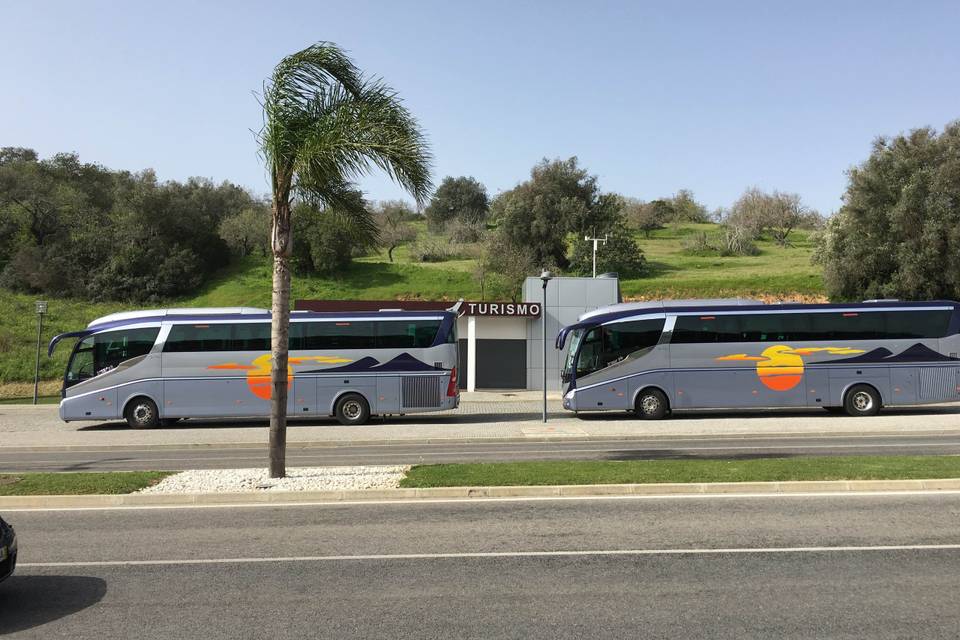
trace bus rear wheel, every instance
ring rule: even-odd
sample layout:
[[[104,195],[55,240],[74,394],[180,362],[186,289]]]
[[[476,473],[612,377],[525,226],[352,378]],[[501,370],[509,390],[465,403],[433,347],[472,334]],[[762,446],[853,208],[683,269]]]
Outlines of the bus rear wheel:
[[[370,416],[370,412],[369,405],[364,397],[359,394],[353,393],[348,393],[341,397],[337,402],[335,409],[335,415],[340,424],[349,426],[366,424]]]
[[[139,397],[132,400],[128,403],[124,412],[124,416],[129,426],[135,429],[144,429],[155,428],[159,423],[159,416],[156,404],[148,398],[144,397]]]
[[[669,405],[666,395],[658,389],[651,388],[641,391],[636,398],[635,411],[636,415],[642,419],[647,419],[652,420],[665,418],[669,410]]]
[[[844,407],[849,416],[872,416],[877,414],[881,407],[881,399],[879,393],[871,386],[863,384],[859,384],[850,388],[845,396]]]

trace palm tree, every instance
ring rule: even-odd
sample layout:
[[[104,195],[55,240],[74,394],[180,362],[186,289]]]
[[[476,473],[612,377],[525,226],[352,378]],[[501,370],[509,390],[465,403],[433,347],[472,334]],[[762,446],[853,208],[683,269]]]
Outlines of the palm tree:
[[[285,476],[286,410],[288,391],[288,335],[290,308],[291,209],[293,200],[305,201],[349,218],[355,228],[363,229],[372,239],[378,237],[375,222],[356,194],[355,180],[375,168],[383,170],[422,204],[431,190],[429,148],[417,123],[394,91],[377,79],[366,79],[344,52],[333,43],[321,42],[282,59],[266,82],[261,100],[265,119],[257,140],[272,183],[272,223],[271,242],[273,258],[270,453],[270,477]]]

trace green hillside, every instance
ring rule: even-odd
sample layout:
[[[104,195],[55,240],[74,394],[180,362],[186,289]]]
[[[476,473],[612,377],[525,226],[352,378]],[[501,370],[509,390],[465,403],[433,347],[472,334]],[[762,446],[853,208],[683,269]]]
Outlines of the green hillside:
[[[691,224],[655,231],[649,239],[637,237],[650,265],[647,277],[620,281],[625,299],[750,296],[779,298],[823,296],[820,269],[810,263],[812,246],[804,230],[791,235],[792,246],[783,248],[764,240],[759,241],[760,255],[748,257],[690,256],[684,249],[683,240],[698,232],[715,233],[716,224]],[[465,257],[436,263],[412,263],[407,246],[394,251],[395,263],[388,263],[386,252],[360,258],[339,278],[294,276],[292,297],[326,299],[480,299],[482,290],[474,272],[477,260]],[[23,393],[22,385],[15,391],[10,383],[32,381],[36,335],[35,296],[2,292],[0,296],[0,384],[0,396]],[[268,259],[250,258],[224,269],[196,295],[152,306],[270,306],[271,270]],[[44,329],[44,344],[56,333],[82,328],[96,316],[137,307],[121,303],[91,303],[75,300],[51,299]],[[41,357],[41,378],[51,380],[62,376],[68,349],[61,347],[53,358]]]

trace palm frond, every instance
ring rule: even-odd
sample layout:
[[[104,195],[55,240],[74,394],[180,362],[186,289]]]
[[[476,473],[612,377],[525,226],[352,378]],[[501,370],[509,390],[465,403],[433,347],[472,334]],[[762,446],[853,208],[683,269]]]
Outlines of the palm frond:
[[[365,80],[347,56],[332,43],[318,43],[286,58],[278,64],[269,82],[265,85],[263,98],[264,124],[259,136],[261,151],[270,172],[275,199],[287,201],[294,196],[304,199],[333,200],[340,193],[354,188],[353,181],[377,168],[381,169],[422,203],[431,192],[430,170],[431,156],[428,144],[416,121],[403,104],[396,92],[379,80]]]

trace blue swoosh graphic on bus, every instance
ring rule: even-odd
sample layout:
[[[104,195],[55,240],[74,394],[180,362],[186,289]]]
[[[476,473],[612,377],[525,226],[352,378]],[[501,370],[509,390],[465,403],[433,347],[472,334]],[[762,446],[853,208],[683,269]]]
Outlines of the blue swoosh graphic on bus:
[[[893,354],[888,348],[880,347],[858,356],[841,359],[834,359],[827,361],[831,364],[882,363],[887,362],[919,362],[958,361],[960,358],[952,357],[942,354],[918,342],[898,354]],[[811,364],[819,364],[826,361],[819,361]]]
[[[390,372],[413,371],[446,371],[446,369],[425,363],[405,352],[384,363],[380,363],[377,359],[368,356],[354,362],[341,366],[303,371],[299,373],[360,372],[367,371]]]

